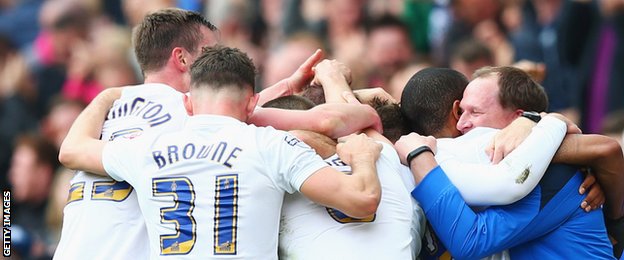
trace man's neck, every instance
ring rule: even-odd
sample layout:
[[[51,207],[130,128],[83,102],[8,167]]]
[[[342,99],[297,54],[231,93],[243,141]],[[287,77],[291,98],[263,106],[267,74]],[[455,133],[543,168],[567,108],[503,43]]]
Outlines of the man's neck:
[[[246,122],[247,118],[247,113],[244,108],[244,105],[238,100],[234,100],[230,98],[226,95],[221,95],[217,92],[218,93],[213,92],[213,93],[206,94],[206,98],[196,99],[193,100],[193,115],[200,115],[204,114],[226,116],[231,117],[243,122]]]
[[[178,76],[167,75],[167,73],[146,73],[144,81],[144,83],[148,84],[151,83],[157,83],[164,84],[169,86],[177,91],[184,93],[188,91],[182,87],[184,86]]]

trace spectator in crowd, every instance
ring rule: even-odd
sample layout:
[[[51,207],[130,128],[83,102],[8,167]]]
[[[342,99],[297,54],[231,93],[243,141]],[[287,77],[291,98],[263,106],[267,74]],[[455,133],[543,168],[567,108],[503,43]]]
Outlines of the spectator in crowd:
[[[0,184],[3,187],[10,187],[7,178],[7,173],[9,169],[12,153],[16,138],[20,134],[36,130],[38,122],[33,107],[35,107],[35,93],[32,79],[24,58],[10,42],[8,38],[0,35]]]
[[[270,86],[276,83],[280,80],[292,74],[293,70],[300,64],[301,64],[308,58],[310,53],[314,53],[314,51],[323,47],[319,39],[313,34],[301,32],[288,37],[285,41],[278,45],[275,49],[268,52],[268,57],[262,67],[262,78],[263,86]]]
[[[70,100],[59,96],[54,99],[47,115],[41,120],[40,131],[44,137],[58,149],[60,148],[61,144],[75,119],[85,107],[84,103],[80,101]]]
[[[578,109],[581,116],[581,126],[588,133],[599,133],[603,118],[610,112],[624,108],[624,76],[622,72],[624,67],[624,2],[616,0],[592,1],[577,0],[565,1],[562,12],[561,23],[561,38],[559,42],[559,52],[565,62],[576,68],[574,72],[578,77],[571,83],[576,85],[570,89],[573,94],[572,100],[574,108]]]
[[[467,78],[470,79],[475,71],[482,67],[495,65],[493,54],[489,48],[478,40],[470,38],[463,41],[456,46],[451,55],[450,64],[450,68],[460,72]]]
[[[560,55],[559,46],[565,43],[558,42],[564,40],[560,37],[561,15],[562,7],[565,1],[563,0],[550,0],[538,1],[530,0],[519,6],[521,20],[518,27],[510,30],[509,35],[510,40],[515,50],[514,60],[519,61],[524,60],[544,64],[546,70],[545,77],[540,82],[544,87],[549,98],[549,111],[561,113],[575,122],[579,123],[579,116],[572,101],[572,97],[575,92],[574,88],[576,79],[576,76],[571,66],[564,61]]]
[[[25,230],[33,236],[33,244],[30,254],[33,258],[44,257],[50,257],[51,252],[47,251],[49,240],[49,231],[45,223],[45,212],[52,182],[56,169],[59,164],[57,159],[58,153],[57,149],[53,145],[40,136],[30,134],[20,136],[17,141],[15,151],[12,158],[11,168],[9,170],[9,177],[12,187],[12,198],[15,203],[12,208],[13,224],[19,225],[23,226]]]
[[[36,88],[36,96],[35,111],[39,119],[45,115],[45,109],[49,107],[51,98],[61,91],[62,86],[66,79],[66,70],[71,56],[76,47],[87,39],[91,21],[93,14],[88,12],[84,2],[72,0],[54,0],[45,2],[41,10],[39,17],[42,28],[33,44],[25,50],[25,56],[28,62],[29,68],[32,71]]]
[[[45,217],[46,221],[46,225],[49,232],[48,249],[49,252],[54,252],[60,238],[63,218],[63,210],[68,200],[70,187],[70,182],[75,172],[60,165],[55,173],[51,184]],[[81,101],[69,100],[59,96],[54,99],[47,115],[41,120],[40,131],[44,138],[54,145],[58,151],[73,122],[85,106]]]
[[[130,32],[124,28],[108,23],[99,23],[92,26],[90,39],[82,42],[76,45],[68,64],[66,79],[63,85],[62,94],[69,99],[79,100],[85,103],[89,103],[95,96],[105,88],[136,84],[138,81],[129,57],[129,52],[131,48]]]
[[[407,26],[400,19],[387,15],[374,20],[371,24],[370,28],[368,29],[367,42],[366,62],[362,63],[366,66],[366,82],[364,87],[380,87],[384,88],[389,92],[388,86],[392,76],[414,62],[415,56],[410,40]],[[361,86],[353,86],[358,88]]]

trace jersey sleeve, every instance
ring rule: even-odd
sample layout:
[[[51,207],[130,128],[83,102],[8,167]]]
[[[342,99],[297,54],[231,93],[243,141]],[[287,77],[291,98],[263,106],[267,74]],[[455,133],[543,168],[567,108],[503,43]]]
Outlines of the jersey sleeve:
[[[134,171],[133,166],[138,162],[132,158],[138,153],[132,148],[137,146],[136,140],[123,140],[121,141],[115,141],[107,142],[102,153],[102,163],[105,170],[109,176],[117,181],[126,181],[132,185],[133,184],[132,173]]]
[[[444,244],[453,257],[460,259],[475,259],[482,258],[505,249],[512,245],[516,239],[515,235],[527,227],[536,217],[539,211],[540,203],[539,192],[534,191],[513,205],[494,207],[478,213],[472,210],[466,203],[439,166],[430,172],[412,192],[412,196],[419,201],[429,222],[434,229],[439,238]]]
[[[516,202],[531,192],[540,181],[564,137],[566,132],[566,126],[564,122],[553,117],[544,117],[532,130],[528,138],[497,165],[474,163],[465,163],[458,159],[445,159],[440,165],[450,180],[457,188],[462,196],[469,205],[477,206],[492,205],[506,205]]]
[[[302,184],[312,174],[324,167],[329,167],[315,151],[311,147],[287,132],[270,129],[273,136],[271,139],[266,136],[259,138],[260,143],[259,147],[266,147],[262,152],[263,159],[269,170],[277,174],[276,178],[277,184],[289,193],[293,193],[299,191]]]

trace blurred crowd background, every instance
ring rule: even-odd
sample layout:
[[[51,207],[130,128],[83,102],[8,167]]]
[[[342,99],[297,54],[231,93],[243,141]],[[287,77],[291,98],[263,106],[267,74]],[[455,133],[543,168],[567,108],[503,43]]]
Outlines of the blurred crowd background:
[[[131,43],[131,30],[146,13],[165,7],[177,7],[201,12],[220,29],[221,43],[242,49],[252,57],[258,69],[257,88],[269,86],[293,73],[298,66],[318,48],[324,49],[327,57],[346,63],[353,71],[353,88],[382,87],[398,101],[407,80],[420,69],[431,66],[454,68],[470,78],[475,69],[485,66],[516,64],[532,72],[547,90],[551,111],[561,112],[577,122],[586,133],[604,133],[622,141],[624,131],[624,0],[292,0],[0,0],[0,174],[1,187],[11,189],[13,204],[13,249],[16,254],[35,259],[47,259],[52,255],[60,234],[62,215],[72,172],[60,166],[56,158],[59,146],[73,121],[88,102],[104,88],[142,83],[142,76],[134,59]]]

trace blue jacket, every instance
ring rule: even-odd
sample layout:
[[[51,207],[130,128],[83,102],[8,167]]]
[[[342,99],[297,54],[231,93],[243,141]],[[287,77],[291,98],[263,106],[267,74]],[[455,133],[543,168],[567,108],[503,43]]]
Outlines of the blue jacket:
[[[558,185],[555,179],[563,179],[550,169],[545,176],[552,176],[545,180],[524,198],[510,205],[490,207],[481,212],[476,212],[467,205],[455,187],[446,176],[441,168],[437,166],[425,178],[412,192],[412,196],[419,201],[438,238],[446,247],[453,257],[460,259],[478,259],[508,249],[512,259],[613,259],[612,248],[607,236],[602,211],[596,210],[586,213],[579,206],[586,195],[578,195],[578,188],[583,180],[581,172],[572,172],[571,177]]]

